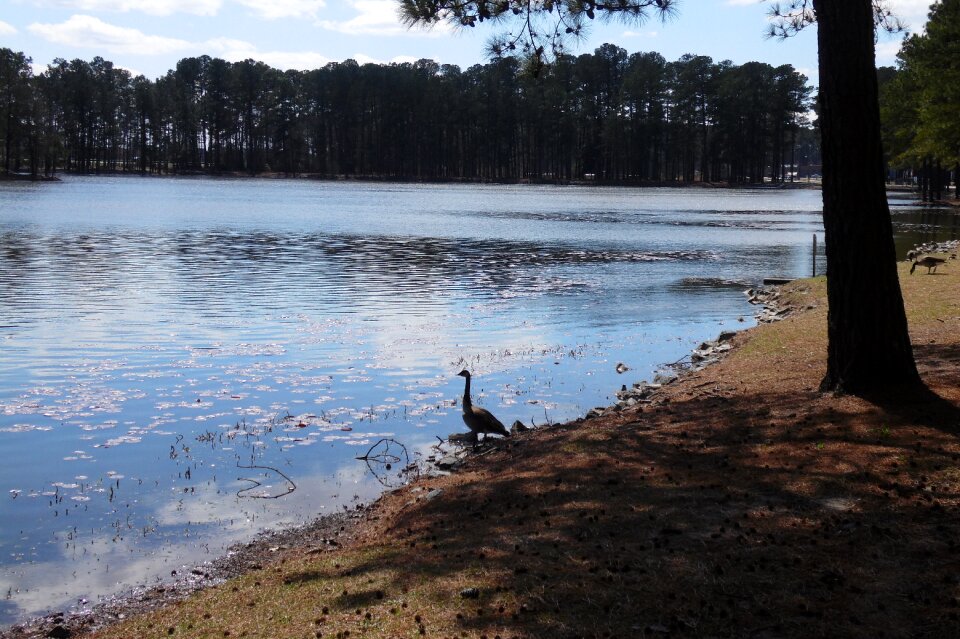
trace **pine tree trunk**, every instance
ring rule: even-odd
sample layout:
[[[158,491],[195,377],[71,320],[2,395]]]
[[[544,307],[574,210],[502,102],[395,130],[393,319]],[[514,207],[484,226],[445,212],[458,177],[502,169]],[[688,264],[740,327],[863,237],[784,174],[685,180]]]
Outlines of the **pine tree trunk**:
[[[814,0],[818,29],[823,165],[823,211],[828,272],[828,365],[821,389],[863,394],[894,385],[920,382],[913,358],[897,271],[891,220],[884,185],[877,82],[875,70],[873,17],[870,0]]]

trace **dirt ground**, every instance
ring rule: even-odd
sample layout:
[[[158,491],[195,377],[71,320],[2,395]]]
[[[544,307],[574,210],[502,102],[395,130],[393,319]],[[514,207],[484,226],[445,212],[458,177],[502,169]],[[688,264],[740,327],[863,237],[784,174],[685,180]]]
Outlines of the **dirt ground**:
[[[737,334],[732,351],[720,362],[664,387],[647,403],[592,419],[515,435],[450,476],[425,479],[385,496],[365,511],[335,546],[321,534],[266,553],[237,577],[179,600],[92,631],[103,619],[80,625],[54,620],[3,636],[186,637],[695,637],[960,637],[960,262],[950,261],[935,274],[908,275],[909,264],[900,267],[916,357],[928,391],[907,393],[895,390],[871,399],[821,394],[817,389],[825,367],[825,280],[800,280],[784,287],[781,299],[795,310],[787,319]]]

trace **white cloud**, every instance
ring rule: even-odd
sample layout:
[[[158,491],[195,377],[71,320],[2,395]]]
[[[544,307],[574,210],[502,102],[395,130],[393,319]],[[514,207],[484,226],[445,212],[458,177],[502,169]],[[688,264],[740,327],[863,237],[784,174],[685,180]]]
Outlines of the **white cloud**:
[[[898,39],[886,41],[879,41],[876,45],[876,64],[879,66],[890,66],[895,64],[896,60],[896,56],[902,46],[902,40]]]
[[[640,32],[628,30],[623,32],[622,36],[626,38],[634,38],[638,37],[647,38],[655,38],[659,35],[657,31],[652,31]]]
[[[398,64],[407,63],[413,63],[421,59],[419,57],[403,55],[396,56],[388,60],[384,60],[372,57],[362,53],[358,53],[350,57],[360,65],[369,64],[375,64],[380,65],[394,63]],[[433,60],[439,63],[439,58],[434,56]]]
[[[934,0],[890,0],[889,3],[895,15],[905,22],[909,29],[913,32],[917,32],[921,31],[926,22],[930,6]]]
[[[0,35],[13,35],[17,33],[17,29],[11,25],[5,22],[0,21]]]
[[[326,5],[325,0],[234,0],[238,3],[252,10],[259,16],[266,19],[295,18],[315,18],[318,11]]]
[[[332,59],[314,51],[261,51],[251,42],[227,38],[217,38],[201,42],[196,42],[145,34],[139,30],[108,24],[95,17],[83,15],[74,15],[64,23],[50,24],[35,23],[27,27],[32,33],[54,43],[75,47],[85,47],[116,54],[145,55],[159,55],[172,53],[191,54],[212,54],[232,62],[251,58],[283,70],[290,69],[305,70],[323,67]],[[134,75],[139,73],[131,69]]]
[[[330,57],[315,51],[260,50],[255,44],[248,41],[223,37],[197,42],[146,34],[139,30],[110,24],[92,16],[77,14],[60,24],[34,23],[27,27],[31,33],[53,43],[74,47],[86,48],[115,54],[141,55],[145,56],[171,54],[194,55],[207,54],[217,56],[231,62],[252,59],[263,62],[275,68],[305,70],[321,68],[334,60]],[[358,54],[353,57],[360,64],[371,63],[380,64],[384,62],[364,54]],[[394,57],[387,62],[415,62],[418,58],[403,55]],[[134,76],[140,73],[134,69],[129,69]],[[42,72],[46,67],[40,67],[37,72]]]
[[[222,0],[42,0],[41,5],[51,5],[89,12],[122,12],[139,11],[150,15],[163,16],[179,13],[186,13],[203,16],[215,16],[222,5]]]
[[[145,75],[144,73],[135,68],[127,66],[119,65],[115,65],[115,68],[127,71],[130,75],[134,78],[141,75]]]
[[[164,54],[187,50],[192,47],[190,42],[178,39],[147,35],[136,29],[121,27],[106,23],[94,17],[85,15],[73,15],[65,22],[58,24],[33,23],[28,28],[30,32],[50,42],[75,47],[85,47],[117,54],[151,55]]]
[[[406,35],[411,34],[420,36],[427,35],[449,35],[450,27],[444,23],[437,24],[429,31],[418,30],[412,31],[402,24],[399,19],[395,0],[348,0],[348,4],[359,13],[353,18],[346,21],[336,21],[322,20],[317,22],[317,26],[329,30],[351,35]]]
[[[310,51],[259,51],[254,44],[245,41],[226,38],[215,38],[197,46],[207,53],[214,54],[228,61],[233,62],[249,59],[261,61],[275,68],[285,70],[291,69],[308,70],[322,67],[333,60],[319,53]]]
[[[902,20],[908,23],[912,31],[917,31],[925,24],[930,5],[936,0],[888,0],[888,3],[895,14]],[[745,6],[767,4],[767,0],[726,0],[726,4],[730,6]]]

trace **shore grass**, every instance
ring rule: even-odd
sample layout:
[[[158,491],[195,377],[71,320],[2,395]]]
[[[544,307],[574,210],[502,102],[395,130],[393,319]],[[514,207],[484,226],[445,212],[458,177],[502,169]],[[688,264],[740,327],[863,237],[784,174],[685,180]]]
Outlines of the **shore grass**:
[[[816,390],[825,367],[825,279],[801,280],[785,286],[781,298],[799,311],[780,322],[751,329],[734,337],[735,349],[721,362],[664,388],[652,404],[597,419],[528,432],[505,441],[495,453],[472,459],[454,476],[423,480],[384,497],[367,510],[351,541],[340,549],[308,545],[279,551],[259,569],[156,611],[135,616],[94,633],[97,638],[172,637],[477,637],[960,637],[960,262],[950,261],[935,275],[900,273],[918,364],[930,394],[887,397],[877,401],[821,394]]]

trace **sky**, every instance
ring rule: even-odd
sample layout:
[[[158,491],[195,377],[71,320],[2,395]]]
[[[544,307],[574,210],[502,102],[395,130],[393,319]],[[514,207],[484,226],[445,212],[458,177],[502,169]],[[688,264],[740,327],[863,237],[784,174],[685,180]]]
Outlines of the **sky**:
[[[133,73],[155,79],[174,67],[179,59],[204,54],[232,61],[252,58],[282,69],[310,69],[351,58],[361,63],[411,62],[424,58],[464,68],[487,61],[485,47],[496,26],[486,23],[474,29],[454,30],[445,25],[428,30],[406,28],[398,21],[396,0],[0,0],[0,45],[29,55],[38,74],[55,58],[89,60],[98,55]],[[658,51],[671,61],[689,52],[739,64],[752,61],[792,65],[816,83],[816,34],[812,28],[786,41],[765,38],[768,4],[762,0],[678,0],[678,14],[665,22],[655,19],[641,24],[595,21],[586,40],[577,44],[574,53],[590,52],[607,41],[630,51]],[[889,0],[913,33],[922,30],[930,0]],[[877,65],[893,65],[901,37],[879,35]]]

